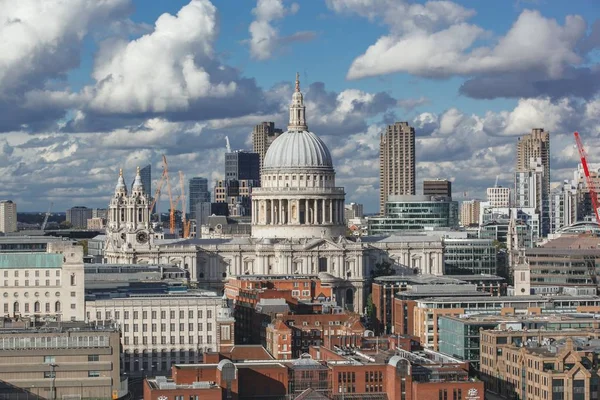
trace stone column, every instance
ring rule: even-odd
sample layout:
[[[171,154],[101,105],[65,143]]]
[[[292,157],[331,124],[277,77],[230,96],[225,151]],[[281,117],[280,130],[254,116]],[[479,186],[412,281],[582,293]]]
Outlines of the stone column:
[[[268,200],[269,207],[270,211],[269,225],[273,225],[274,223],[274,213],[273,200]]]
[[[329,210],[329,216],[328,223],[332,224],[333,222],[333,208],[332,204],[333,204],[331,199],[328,200]]]
[[[314,223],[316,226],[319,222],[318,213],[318,199],[314,199],[313,201],[314,207]]]
[[[327,200],[323,199],[320,201],[322,205],[322,224],[325,224],[326,222],[326,201]]]

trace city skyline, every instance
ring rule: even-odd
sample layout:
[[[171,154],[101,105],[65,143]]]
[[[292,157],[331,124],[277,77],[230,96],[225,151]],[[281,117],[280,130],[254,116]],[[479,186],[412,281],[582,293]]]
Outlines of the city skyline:
[[[366,212],[377,212],[379,201],[379,137],[387,125],[402,120],[415,127],[416,188],[426,179],[451,179],[456,200],[485,197],[485,188],[493,186],[497,175],[502,186],[512,187],[517,139],[539,127],[551,133],[551,180],[555,184],[571,177],[579,160],[571,131],[580,130],[592,164],[600,161],[597,153],[600,106],[597,83],[599,71],[600,21],[593,3],[583,0],[558,4],[541,1],[514,1],[486,9],[472,1],[436,2],[326,0],[322,2],[249,1],[237,6],[219,0],[167,1],[112,0],[101,3],[78,0],[46,9],[39,0],[27,0],[11,6],[0,2],[0,9],[12,22],[0,26],[0,37],[6,45],[0,69],[2,151],[0,167],[4,178],[0,196],[14,200],[20,211],[45,211],[52,200],[57,212],[78,205],[106,208],[120,167],[129,183],[137,167],[151,163],[155,172],[152,186],[160,176],[162,154],[166,154],[172,173],[182,169],[187,179],[205,175],[211,183],[224,177],[225,136],[230,138],[232,149],[252,150],[251,129],[264,121],[274,121],[276,128],[286,129],[295,72],[300,72],[310,125],[330,148],[337,172],[336,183],[346,188],[347,202],[364,203]],[[163,197],[159,209],[166,210],[167,200]],[[350,32],[349,28],[360,23],[361,29]],[[154,79],[154,72],[160,70],[162,79]],[[49,18],[57,24],[40,23]]]

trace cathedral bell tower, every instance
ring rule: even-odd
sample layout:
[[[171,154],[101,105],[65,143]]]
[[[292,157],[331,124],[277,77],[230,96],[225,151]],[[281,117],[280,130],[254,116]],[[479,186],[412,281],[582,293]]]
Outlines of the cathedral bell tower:
[[[107,255],[107,261],[115,263],[132,263],[136,262],[135,252],[142,249],[148,252],[153,246],[154,239],[158,237],[152,228],[150,220],[150,198],[143,188],[139,166],[129,195],[125,182],[122,169],[120,171],[114,195],[109,204],[105,251]]]

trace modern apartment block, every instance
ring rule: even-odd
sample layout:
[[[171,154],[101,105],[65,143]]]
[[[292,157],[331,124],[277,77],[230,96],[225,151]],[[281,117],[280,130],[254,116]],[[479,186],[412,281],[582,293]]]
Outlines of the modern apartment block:
[[[84,206],[76,206],[71,208],[66,211],[66,221],[70,223],[72,228],[77,229],[87,229],[87,221],[92,218],[93,213],[92,212],[93,210]]]
[[[67,242],[48,242],[46,252],[14,253],[6,253],[0,254],[0,281],[3,285],[1,289],[0,306],[1,315],[8,317],[48,317],[57,321],[84,320],[84,287],[83,248]]]
[[[17,232],[17,204],[10,200],[2,200],[0,203],[0,232],[4,233]]]
[[[431,180],[423,180],[423,195],[438,196],[452,197],[452,182],[448,180],[444,179],[435,179]]]
[[[260,165],[260,171],[262,174],[263,161],[267,151],[272,142],[283,133],[282,129],[275,128],[274,122],[263,122],[255,126],[252,132],[253,153],[258,153],[259,157]]]
[[[392,125],[388,125],[384,133],[380,136],[380,215],[385,214],[385,207],[389,196],[394,195],[414,195],[416,187],[415,176],[415,131],[413,127],[409,126],[407,122],[397,122]]]
[[[0,379],[46,399],[101,399],[105,400],[121,398],[128,393],[127,384],[121,385],[120,376],[120,335],[118,327],[111,323],[91,324],[80,322],[58,322],[37,323],[32,319],[0,319]]]
[[[467,227],[479,224],[480,206],[481,202],[478,200],[472,199],[474,200],[462,201],[460,208],[459,221],[461,226]]]
[[[540,221],[541,235],[546,236],[550,231],[550,134],[542,129],[532,129],[532,133],[520,138],[517,144],[517,158],[515,180],[515,194],[518,208],[521,203],[531,203],[535,200],[535,207],[540,216]],[[521,207],[533,207],[530,205],[524,205]]]

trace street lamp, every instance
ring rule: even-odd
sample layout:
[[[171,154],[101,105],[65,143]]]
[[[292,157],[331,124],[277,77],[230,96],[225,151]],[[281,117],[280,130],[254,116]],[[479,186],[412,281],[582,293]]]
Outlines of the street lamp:
[[[52,394],[52,400],[56,400],[56,387],[55,383],[56,379],[56,374],[55,370],[58,365],[54,363],[51,363],[50,366],[52,369],[52,376],[51,374],[52,380],[52,384],[51,388]]]

